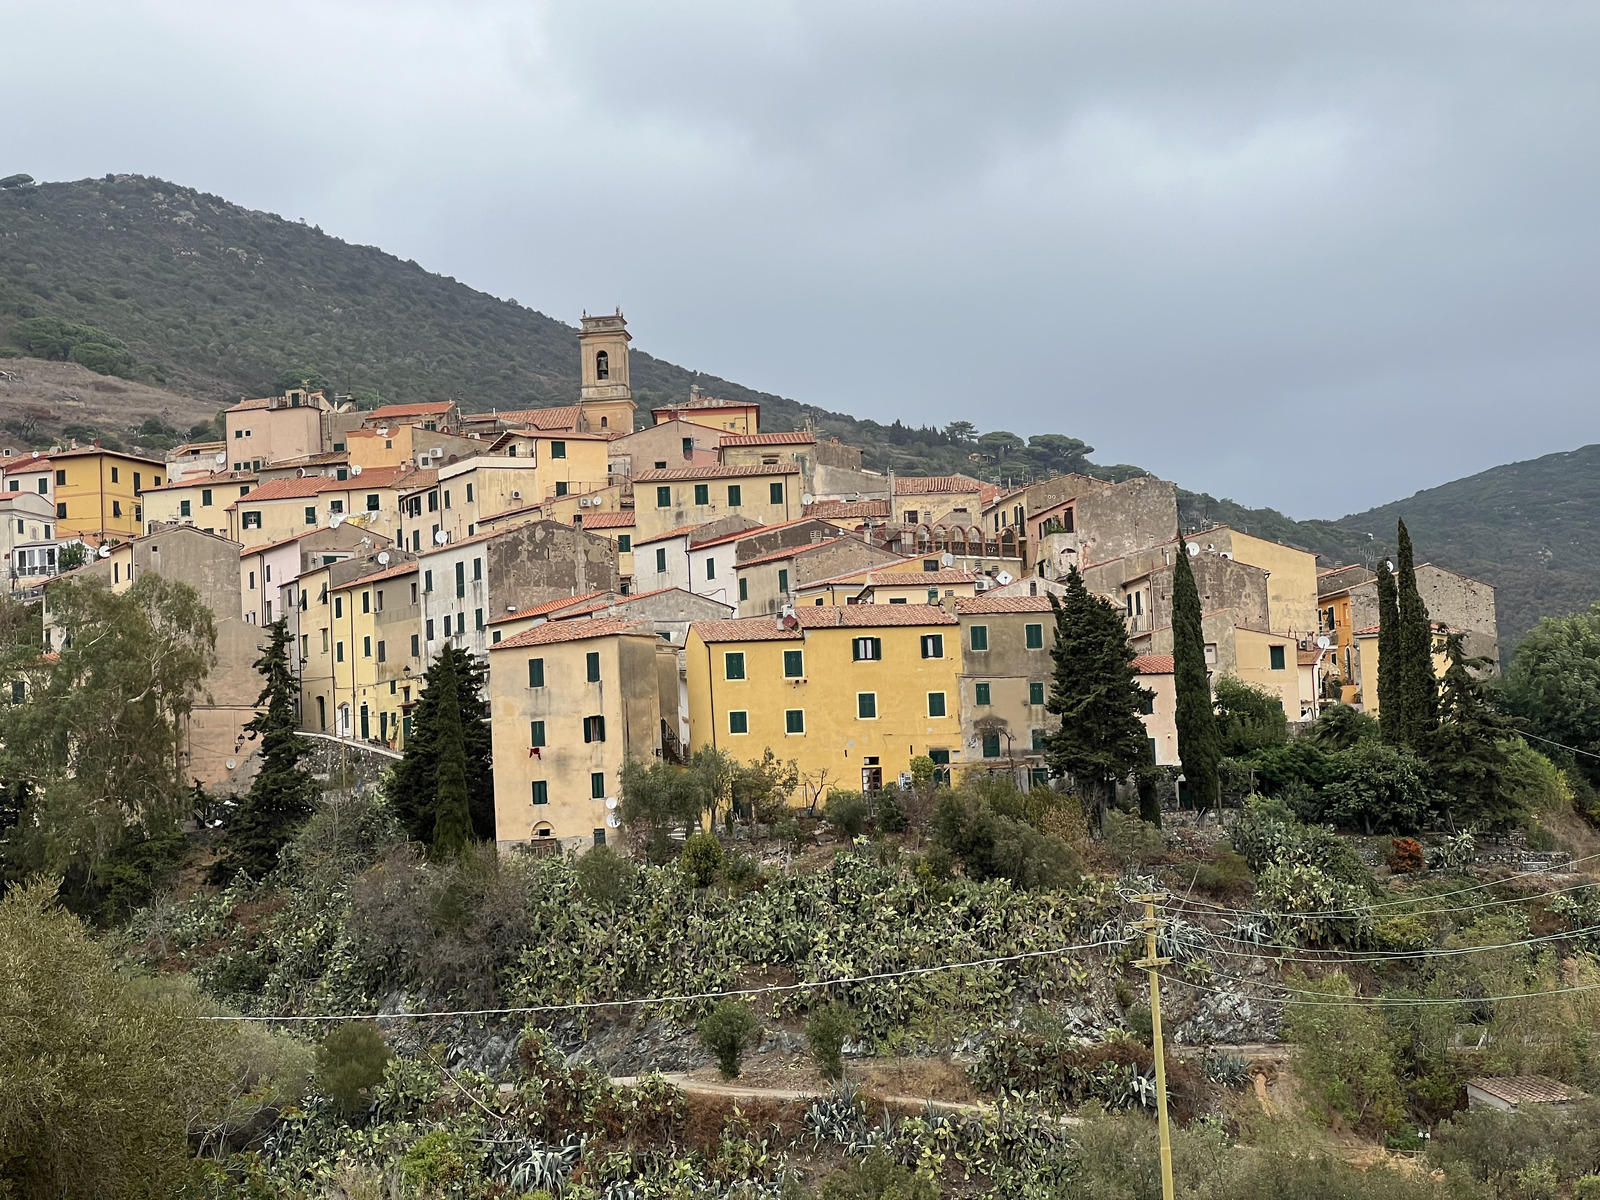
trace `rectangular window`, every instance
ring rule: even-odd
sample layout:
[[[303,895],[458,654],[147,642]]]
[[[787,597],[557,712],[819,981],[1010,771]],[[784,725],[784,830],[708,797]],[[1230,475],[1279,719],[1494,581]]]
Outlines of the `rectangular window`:
[[[180,501],[180,516],[189,517],[192,515],[191,508],[191,501],[186,499]]]
[[[473,561],[473,577],[474,581],[481,581],[483,576],[482,567],[482,558],[475,558]]]
[[[372,640],[370,636],[363,636],[363,657],[368,658],[372,657]]]
[[[778,590],[781,595],[786,595],[789,590],[789,571],[785,568],[779,568],[777,575]]]
[[[56,507],[56,514],[58,519],[63,519],[68,517],[66,502],[59,502]]]
[[[1269,646],[1270,670],[1286,670],[1286,662],[1285,647],[1280,645]]]
[[[921,652],[921,657],[925,659],[935,659],[944,657],[943,635],[939,634],[922,635],[920,640]]]
[[[530,747],[542,747],[546,746],[545,722],[541,720],[530,721]]]
[[[433,574],[431,570],[425,570],[424,577],[423,588],[424,592],[431,593],[433,589]]]
[[[1000,735],[996,733],[984,734],[981,741],[982,755],[985,758],[998,758],[1000,754]]]
[[[697,505],[705,505],[709,504],[709,485],[705,484],[695,484],[693,489],[694,503]]]
[[[113,500],[112,507],[112,516],[120,518],[122,515],[121,504],[119,500]]]
[[[67,479],[65,470],[57,470],[55,473],[55,481],[58,486],[62,486],[66,485]]]
[[[804,710],[785,710],[785,722],[786,734],[797,735],[803,735],[805,731],[804,726]]]
[[[566,481],[557,481],[555,484],[555,490],[554,495],[557,497],[564,497],[568,494],[569,486]]]
[[[738,596],[740,601],[748,601],[748,580],[745,578],[740,578],[738,582]]]
[[[705,564],[706,572],[706,578],[709,580],[715,579],[715,562],[714,558],[708,557]]]
[[[475,612],[475,629],[479,631],[484,630],[484,617],[482,608],[478,608],[474,610]]]
[[[365,614],[370,612],[371,594],[367,591],[363,591],[361,595],[362,611]],[[268,576],[270,579],[270,568],[268,568]]]
[[[435,639],[435,623],[433,619],[428,619],[425,624],[425,635],[427,640],[431,641]]]
[[[465,594],[465,562],[457,562],[455,565],[455,576],[456,594],[457,598],[463,598]]]
[[[729,711],[729,734],[748,734],[748,715],[746,711]]]
[[[631,535],[623,534],[618,536],[617,545],[619,553],[631,553]]]
[[[931,692],[927,694],[928,717],[946,717],[946,695],[942,692]]]
[[[433,512],[438,511],[439,505],[439,495],[437,491],[431,491],[427,493],[427,508],[429,512]]]
[[[415,658],[420,657],[419,635],[413,633],[410,637],[410,657]]]
[[[336,595],[334,598],[334,614],[335,618],[342,618],[342,595]]]
[[[583,727],[584,743],[605,742],[605,719],[603,715],[595,715],[584,718]]]
[[[746,678],[745,667],[745,656],[743,652],[725,652],[725,680],[742,680]]]
[[[47,477],[42,477],[37,480],[37,492],[41,495],[47,495],[49,490],[49,482]]]
[[[784,674],[786,678],[800,678],[804,676],[804,654],[802,650],[785,650],[783,654]]]
[[[1142,696],[1140,703],[1140,710],[1143,715],[1153,715],[1154,709],[1154,693],[1149,691],[1145,691]]]
[[[672,502],[671,497],[671,490],[670,486],[658,486],[656,489],[656,506],[659,508],[669,508]]]
[[[1035,752],[1042,752],[1045,748],[1044,740],[1046,731],[1036,728],[1031,730],[1031,749]]]
[[[979,652],[988,650],[988,630],[986,626],[975,625],[970,628],[970,649]]]
[[[564,459],[567,457],[566,450],[566,443],[563,441],[552,441],[550,449],[550,457],[553,459]]]
[[[380,639],[377,644],[377,662],[382,663],[387,662],[386,655],[386,642]]]
[[[1037,706],[1046,704],[1046,694],[1045,683],[1038,681],[1031,681],[1029,685],[1029,704]]]
[[[544,663],[542,658],[528,659],[528,687],[533,688],[541,688],[545,686],[545,678]]]
[[[377,512],[380,508],[380,498],[379,494],[373,493],[365,496],[365,507],[368,512]]]
[[[991,684],[988,682],[979,682],[975,684],[975,703],[980,706],[987,706],[991,705]]]
[[[600,652],[587,652],[586,657],[586,681],[591,682],[599,682],[601,678]]]
[[[115,466],[110,467],[111,481],[113,483],[119,483],[119,469]]]
[[[876,693],[857,693],[858,719],[876,719]]]
[[[338,641],[335,646],[335,657],[337,662],[344,662],[344,645],[342,641]]]
[[[134,489],[136,494],[142,491],[142,476],[140,472],[134,472]]]
[[[591,799],[604,799],[606,790],[605,783],[605,776],[603,772],[592,772],[591,777]]]
[[[769,500],[772,505],[780,505],[784,503],[784,486],[782,482],[774,482],[769,485]]]
[[[882,659],[881,644],[881,639],[876,637],[861,637],[852,640],[852,653],[853,661],[877,661]]]
[[[443,508],[449,511],[452,507],[452,501],[450,489],[443,490]]]
[[[203,489],[201,493],[201,502],[202,506],[212,506],[213,502],[213,494],[211,489]]]
[[[466,485],[466,499],[468,503],[472,503],[474,500],[474,487],[473,483],[469,482]]]
[[[549,803],[547,781],[541,780],[532,781],[532,789],[531,804],[536,805],[545,805]]]
[[[320,630],[321,636],[321,649],[322,653],[327,653],[329,649],[329,630],[325,628]]]
[[[1043,624],[1030,624],[1025,625],[1025,643],[1027,649],[1043,649]]]
[[[742,493],[740,485],[728,485],[728,507],[739,507],[742,503]]]

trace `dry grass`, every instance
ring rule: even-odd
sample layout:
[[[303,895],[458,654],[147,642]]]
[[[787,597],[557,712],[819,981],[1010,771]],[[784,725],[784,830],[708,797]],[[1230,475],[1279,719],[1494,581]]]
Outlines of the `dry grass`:
[[[0,360],[0,421],[32,419],[35,442],[47,442],[59,436],[66,424],[83,424],[118,433],[154,415],[180,431],[215,416],[217,404],[148,385],[97,374],[78,364],[24,358]],[[29,448],[14,432],[0,432],[0,443],[20,452]]]

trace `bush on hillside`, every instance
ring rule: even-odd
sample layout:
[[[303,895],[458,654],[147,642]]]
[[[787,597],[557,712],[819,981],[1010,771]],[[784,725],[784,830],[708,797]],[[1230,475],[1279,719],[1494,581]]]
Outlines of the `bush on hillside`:
[[[724,861],[724,853],[720,842],[714,834],[702,832],[691,835],[685,842],[680,861],[684,872],[697,888],[705,888],[711,885]]]
[[[834,1002],[815,1011],[808,1020],[805,1027],[806,1036],[811,1055],[819,1070],[827,1078],[838,1081],[843,1075],[842,1049],[845,1041],[857,1033],[857,1023],[855,1015],[848,1007]]]
[[[965,874],[976,880],[1006,879],[1019,888],[1064,888],[1076,883],[1082,874],[1082,864],[1076,853],[1060,838],[1043,832],[1020,820],[1000,815],[984,801],[970,799],[958,793],[946,793],[939,801],[933,820],[934,844],[960,863]]]
[[[868,807],[865,799],[861,793],[837,789],[828,794],[824,807],[824,819],[845,838],[853,839],[862,833],[868,814]]]
[[[739,1076],[743,1053],[759,1030],[759,1023],[749,1005],[740,1000],[728,999],[718,1003],[696,1028],[701,1044],[716,1056],[720,1073],[730,1079]]]
[[[318,1090],[333,1102],[341,1114],[348,1119],[364,1111],[372,1101],[374,1088],[383,1080],[390,1052],[375,1023],[368,1021],[348,1021],[336,1025],[324,1038],[318,1048],[316,1063],[316,1079]]]
[[[1224,756],[1242,758],[1260,750],[1282,745],[1288,741],[1287,718],[1279,697],[1263,688],[1223,675],[1214,680],[1213,687],[1218,728]]]

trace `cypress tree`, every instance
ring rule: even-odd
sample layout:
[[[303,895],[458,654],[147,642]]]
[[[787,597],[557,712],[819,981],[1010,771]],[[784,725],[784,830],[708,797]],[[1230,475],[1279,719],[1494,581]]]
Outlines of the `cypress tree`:
[[[1427,750],[1451,825],[1475,825],[1488,830],[1503,830],[1513,826],[1521,815],[1519,805],[1506,784],[1510,761],[1507,747],[1518,723],[1497,710],[1483,681],[1493,662],[1488,658],[1470,657],[1465,653],[1464,633],[1448,633],[1444,651],[1447,664],[1439,701],[1439,724],[1428,736]]]
[[[412,732],[401,761],[393,770],[387,788],[388,799],[411,841],[429,843],[434,833],[438,779],[437,729],[439,721],[440,678],[447,657],[456,682],[456,710],[465,749],[468,805],[473,835],[480,840],[492,839],[495,835],[492,760],[492,737],[485,694],[486,667],[467,650],[446,645],[424,675],[424,689],[412,713]]]
[[[444,856],[456,855],[468,845],[472,834],[469,810],[464,737],[453,656],[442,654],[442,669],[439,674],[435,736],[437,791],[433,807],[435,815],[432,842],[435,853]]]
[[[1404,722],[1403,741],[1415,751],[1422,754],[1430,732],[1437,723],[1438,694],[1433,658],[1433,638],[1429,615],[1417,589],[1411,540],[1403,520],[1398,523],[1397,548],[1397,571],[1398,645],[1401,669],[1398,686]],[[1380,674],[1384,671],[1380,647]]]
[[[1376,577],[1379,617],[1377,701],[1382,738],[1392,744],[1404,744],[1407,725],[1399,684],[1403,652],[1399,646],[1399,619],[1396,584],[1387,560],[1380,560],[1376,569]]]
[[[279,852],[313,810],[314,783],[301,764],[307,747],[296,731],[295,701],[301,684],[290,667],[288,622],[282,617],[271,626],[268,645],[254,666],[265,682],[256,704],[262,711],[244,728],[261,739],[261,764],[248,794],[224,832],[229,853],[212,872],[219,880],[241,872],[253,879],[262,878],[277,865]]]
[[[1090,594],[1076,566],[1069,570],[1065,598],[1051,597],[1057,627],[1053,650],[1054,674],[1046,710],[1061,717],[1061,727],[1046,738],[1046,761],[1056,772],[1067,773],[1091,794],[1097,816],[1103,814],[1117,782],[1136,772],[1148,757],[1148,738],[1139,714],[1148,692],[1139,686],[1122,614],[1106,600]]]
[[[1201,606],[1185,543],[1180,535],[1173,578],[1172,625],[1175,684],[1175,720],[1181,764],[1195,808],[1201,814],[1217,806],[1219,800],[1221,745],[1205,661]]]

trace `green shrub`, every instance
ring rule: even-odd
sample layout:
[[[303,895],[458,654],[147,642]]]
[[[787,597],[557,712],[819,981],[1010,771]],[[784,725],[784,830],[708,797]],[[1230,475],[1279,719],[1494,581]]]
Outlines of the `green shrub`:
[[[419,1195],[436,1193],[457,1194],[477,1176],[477,1155],[468,1139],[462,1135],[445,1129],[436,1128],[425,1134],[409,1148],[400,1163],[401,1174],[409,1188]]]
[[[1024,889],[1044,889],[1068,887],[1082,877],[1082,864],[1076,853],[1059,837],[1044,833],[1020,820],[998,814],[987,803],[952,792],[942,795],[932,821],[934,844],[959,861],[968,877],[980,880],[1003,878]]]
[[[834,789],[827,797],[824,808],[824,819],[846,838],[853,839],[862,833],[867,815],[867,804],[861,793]]]
[[[1267,690],[1223,674],[1214,680],[1213,687],[1218,727],[1224,756],[1242,758],[1264,748],[1282,746],[1288,740],[1287,719],[1280,698]]]
[[[736,1078],[740,1072],[743,1053],[759,1028],[756,1017],[748,1005],[739,1000],[730,999],[719,1002],[699,1024],[697,1032],[702,1045],[716,1056],[721,1074],[726,1078]]]
[[[724,854],[721,844],[714,834],[702,832],[691,835],[685,842],[680,861],[684,871],[696,887],[703,888],[710,886],[723,862]]]
[[[939,1200],[941,1194],[938,1184],[931,1174],[912,1170],[897,1163],[883,1150],[873,1149],[860,1164],[853,1164],[835,1172],[825,1179],[818,1194],[819,1200]]]
[[[350,1021],[338,1025],[325,1036],[317,1051],[316,1080],[318,1090],[332,1101],[345,1117],[353,1116],[367,1108],[374,1088],[383,1080],[390,1053],[376,1025],[369,1021]]]
[[[1192,880],[1194,888],[1215,896],[1224,896],[1241,892],[1253,884],[1253,876],[1243,856],[1230,849],[1223,848],[1218,851],[1213,859],[1202,863],[1193,871]]]
[[[1286,980],[1299,993],[1310,993],[1306,1003],[1290,1003],[1284,1021],[1284,1038],[1297,1046],[1296,1072],[1329,1114],[1335,1114],[1356,1129],[1369,1134],[1384,1134],[1401,1129],[1405,1117],[1400,1082],[1401,1069],[1395,1041],[1382,1013],[1374,1007],[1337,1003],[1355,997],[1355,989],[1341,972],[1332,972],[1314,981],[1292,971]]]
[[[1435,809],[1428,764],[1409,751],[1384,742],[1368,739],[1328,757],[1329,783],[1323,788],[1324,816],[1340,828],[1360,829],[1370,835],[1376,832],[1412,832],[1425,825]]]
[[[637,881],[637,868],[625,857],[609,846],[596,846],[580,856],[574,866],[579,889],[585,900],[599,907],[614,908],[622,906],[633,896]]]
[[[842,1050],[844,1042],[857,1033],[857,1023],[855,1015],[848,1007],[837,1003],[832,1003],[812,1014],[805,1027],[808,1045],[814,1061],[825,1077],[836,1080],[842,1078],[844,1072]]]
[[[903,833],[908,827],[908,814],[899,788],[888,788],[875,794],[872,803],[872,812],[876,830],[881,833]]]
[[[1145,821],[1136,813],[1126,813],[1112,808],[1105,815],[1104,827],[1105,841],[1123,867],[1143,867],[1165,849],[1165,841],[1159,828]]]
[[[762,874],[759,862],[751,855],[736,851],[731,851],[725,856],[721,869],[721,879],[726,886],[736,891],[746,890],[760,881]]]

